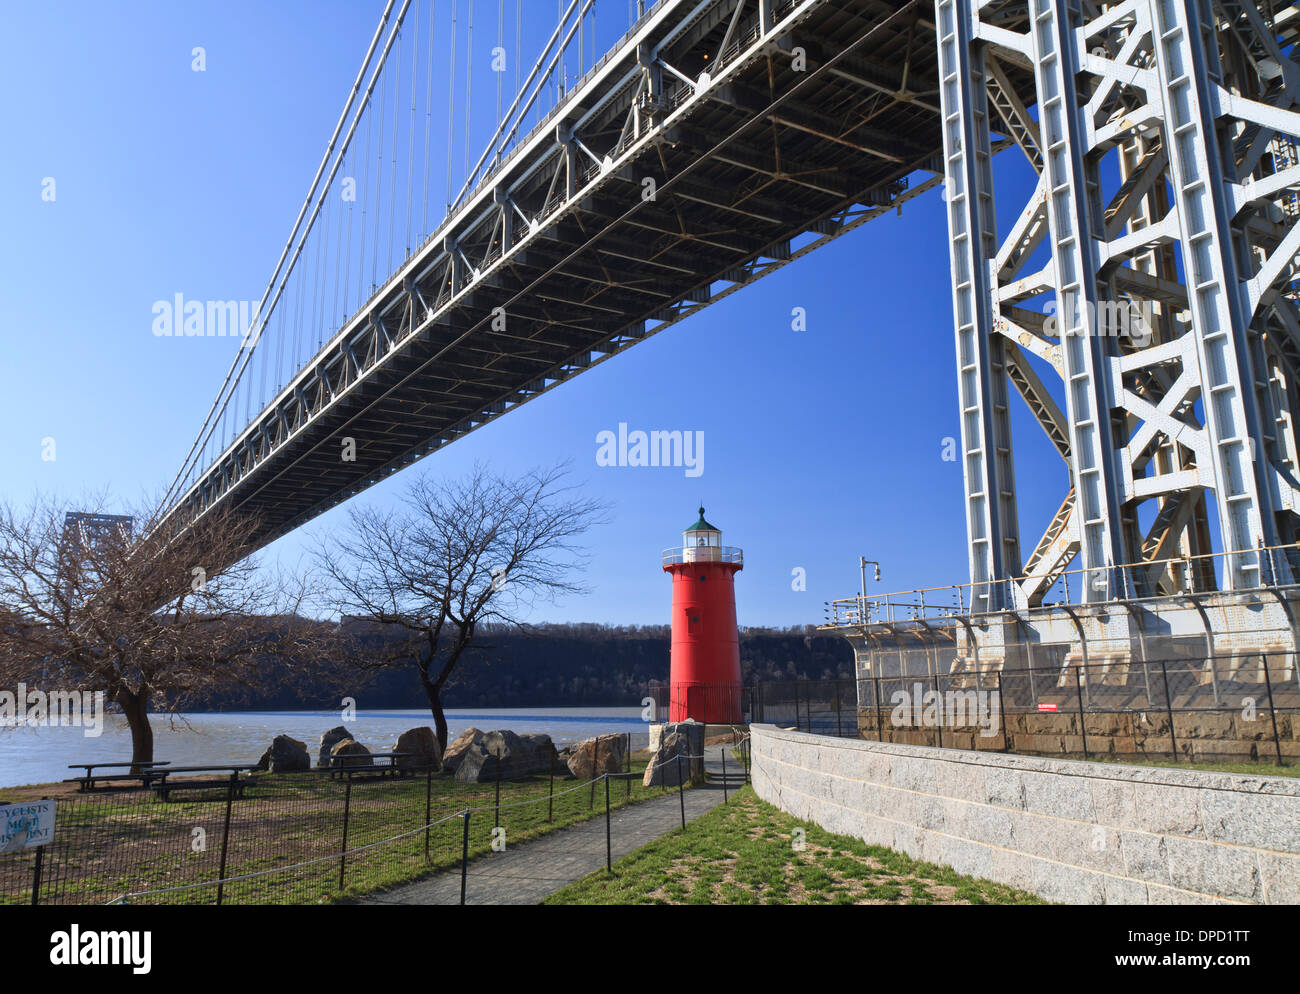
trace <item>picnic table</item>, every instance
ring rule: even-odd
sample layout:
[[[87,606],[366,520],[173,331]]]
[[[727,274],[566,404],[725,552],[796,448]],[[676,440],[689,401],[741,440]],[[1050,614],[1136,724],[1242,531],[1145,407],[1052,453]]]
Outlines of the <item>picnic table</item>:
[[[242,798],[246,783],[238,778],[239,773],[253,770],[256,766],[249,764],[242,765],[220,766],[205,765],[201,766],[173,767],[157,771],[158,775],[150,786],[158,798],[165,802],[170,800],[170,795],[177,791],[214,791],[233,788],[235,798]],[[227,773],[231,776],[183,779],[174,781],[169,780],[170,774]]]
[[[343,765],[352,757],[342,756],[342,764],[332,760],[329,768],[331,779],[381,779],[387,777],[403,777],[413,775],[415,769],[397,765],[397,760],[416,757],[420,754],[410,752],[391,752],[372,755],[367,763]]]
[[[68,778],[63,782],[75,782],[79,784],[79,792],[89,792],[94,790],[96,782],[140,780],[144,787],[149,787],[155,778],[162,772],[157,768],[169,765],[169,761],[150,761],[148,762],[121,762],[69,764],[68,769],[83,769],[87,772],[80,777]],[[132,769],[142,768],[140,772],[132,772],[112,774],[103,773],[95,774],[95,769],[113,769],[125,767]]]

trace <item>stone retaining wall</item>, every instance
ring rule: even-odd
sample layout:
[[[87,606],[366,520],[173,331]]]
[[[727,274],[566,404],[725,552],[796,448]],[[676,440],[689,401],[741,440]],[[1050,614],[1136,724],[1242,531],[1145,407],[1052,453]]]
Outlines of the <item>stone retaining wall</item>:
[[[1028,890],[1052,901],[1075,903],[1300,903],[1300,779],[1104,764],[817,736],[759,724],[751,727],[754,754],[752,780],[758,796],[797,817],[961,872]]]

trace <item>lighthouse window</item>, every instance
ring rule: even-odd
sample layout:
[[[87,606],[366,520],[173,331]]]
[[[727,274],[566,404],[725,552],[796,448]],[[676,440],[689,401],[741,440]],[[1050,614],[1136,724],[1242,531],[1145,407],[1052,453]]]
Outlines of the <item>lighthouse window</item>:
[[[693,634],[697,634],[699,631],[700,618],[698,614],[690,614],[688,617],[689,624],[688,629],[688,633]]]
[[[700,575],[699,578],[701,581],[705,581],[707,579],[707,575]]]

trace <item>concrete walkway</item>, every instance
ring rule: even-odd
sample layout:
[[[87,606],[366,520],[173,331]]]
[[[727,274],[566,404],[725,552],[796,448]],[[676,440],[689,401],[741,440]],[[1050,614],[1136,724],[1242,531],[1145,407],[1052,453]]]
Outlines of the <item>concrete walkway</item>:
[[[585,822],[470,861],[467,878],[466,903],[472,905],[505,904],[536,904],[561,888],[607,866],[605,821],[603,812]],[[612,859],[617,859],[681,827],[681,800],[674,789],[660,798],[644,801],[610,813]],[[421,880],[357,899],[358,904],[417,905],[459,904],[461,875],[458,868],[439,872]],[[683,792],[688,823],[724,801],[724,791],[721,783],[723,746],[706,746],[705,768],[711,782]],[[738,790],[744,783],[743,769],[727,747],[728,791]]]

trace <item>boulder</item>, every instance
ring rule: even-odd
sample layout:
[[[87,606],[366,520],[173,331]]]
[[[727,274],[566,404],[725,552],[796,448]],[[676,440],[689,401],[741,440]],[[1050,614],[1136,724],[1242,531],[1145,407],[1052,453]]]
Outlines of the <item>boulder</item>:
[[[311,759],[305,743],[282,734],[275,737],[271,745],[263,754],[256,768],[273,772],[297,772],[311,770]]]
[[[353,739],[349,738],[335,744],[331,750],[330,765],[337,767],[346,767],[367,766],[372,764],[372,753],[364,746]]]
[[[611,734],[589,739],[573,747],[567,764],[571,773],[580,780],[589,780],[607,773],[620,773],[625,771],[627,759],[627,749],[628,737],[622,734]]]
[[[703,753],[704,726],[691,722],[669,723],[651,729],[651,748],[650,759],[643,777],[643,786],[677,786],[680,781],[700,783],[703,779]]]
[[[333,748],[338,742],[352,738],[351,732],[344,726],[338,726],[323,733],[320,737],[318,759],[318,766],[326,767],[330,765],[330,759]]]
[[[519,736],[529,754],[529,762],[530,772],[541,774],[549,773],[553,765],[558,766],[557,751],[550,736],[544,733],[530,733]]]
[[[547,772],[554,747],[548,735],[521,736],[509,730],[497,730],[480,734],[462,755],[456,767],[456,780],[463,782],[492,782],[499,778],[503,780],[519,779],[530,775]]]
[[[441,768],[442,755],[434,730],[426,725],[407,730],[400,735],[392,751],[396,753],[409,753],[410,755],[393,759],[395,763],[401,769],[424,771],[431,768],[436,770]]]
[[[442,757],[443,768],[450,772],[455,772],[466,752],[479,740],[486,734],[482,730],[472,727],[463,732],[449,744]]]

